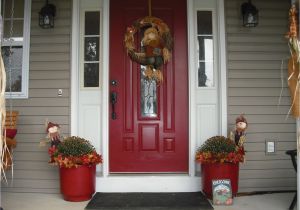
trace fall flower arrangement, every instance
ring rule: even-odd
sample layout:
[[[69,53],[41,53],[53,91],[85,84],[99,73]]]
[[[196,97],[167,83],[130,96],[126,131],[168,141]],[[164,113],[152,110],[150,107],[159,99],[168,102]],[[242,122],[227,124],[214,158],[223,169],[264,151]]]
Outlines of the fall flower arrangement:
[[[244,162],[245,151],[244,150],[243,146],[240,146],[236,145],[234,141],[229,138],[227,138],[223,136],[215,136],[210,138],[200,147],[199,147],[196,153],[196,161],[200,163],[233,163]]]
[[[78,167],[82,165],[85,165],[90,166],[102,163],[102,156],[97,153],[95,149],[88,140],[76,136],[72,136],[64,139],[56,146],[51,146],[48,151],[48,152],[50,156],[50,163],[52,163],[61,167],[69,168]]]

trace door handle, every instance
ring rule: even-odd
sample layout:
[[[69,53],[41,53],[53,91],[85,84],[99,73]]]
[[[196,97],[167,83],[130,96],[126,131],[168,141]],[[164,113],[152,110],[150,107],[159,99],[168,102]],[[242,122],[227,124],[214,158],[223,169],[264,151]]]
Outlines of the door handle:
[[[110,100],[112,107],[112,114],[111,118],[114,120],[118,118],[117,117],[115,110],[115,106],[117,102],[117,93],[114,91],[113,91],[110,96]]]

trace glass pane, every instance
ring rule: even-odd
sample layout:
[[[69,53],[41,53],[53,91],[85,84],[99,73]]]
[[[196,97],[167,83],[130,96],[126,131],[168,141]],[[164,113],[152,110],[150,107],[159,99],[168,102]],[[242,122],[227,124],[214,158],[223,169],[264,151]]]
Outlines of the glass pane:
[[[141,116],[144,117],[157,117],[157,112],[158,108],[157,101],[157,85],[155,80],[151,79],[151,80],[146,77],[145,74],[146,67],[145,66],[141,66],[141,76],[140,80],[141,80],[140,84],[141,94],[141,108]]]
[[[10,52],[9,47],[2,47],[2,54],[6,72],[7,80],[6,88],[6,92],[10,92],[10,86],[12,92],[21,92],[22,82],[22,54],[23,50],[22,47],[14,47],[12,48],[11,59],[11,63],[10,60]]]
[[[197,11],[197,27],[198,35],[212,35],[212,12],[210,11]]]
[[[24,16],[24,0],[14,0],[14,18],[23,18]],[[5,18],[11,18],[11,12],[12,0],[3,0],[1,1],[2,9],[1,14],[3,14],[3,10],[4,8]]]
[[[23,48],[20,46],[15,46],[17,47],[12,47],[11,66],[11,68],[18,69],[22,69],[22,60]],[[8,46],[6,47],[2,47],[2,54],[4,63],[6,70],[9,69],[9,60],[10,50]]]
[[[22,90],[22,69],[12,69],[10,74],[10,72],[6,70],[7,78],[6,88],[6,92],[9,93],[10,91],[10,85],[11,87],[11,92],[21,92]],[[11,74],[11,82],[10,80],[10,76]]]
[[[202,61],[212,61],[213,59],[213,41],[212,36],[198,36],[198,44],[199,60]]]
[[[214,64],[213,66],[214,58],[214,51],[213,32],[212,27],[213,29],[212,20],[212,11],[197,11],[197,31],[198,35],[197,39],[198,43],[197,45],[198,61],[198,86],[201,87],[213,87],[214,85],[214,68],[213,70]]]
[[[24,18],[24,0],[14,0],[15,4],[14,2],[14,17],[17,18]]]
[[[99,63],[85,63],[84,66],[84,87],[99,87]]]
[[[12,37],[23,37],[23,20],[14,20],[13,23],[13,28],[12,33],[13,31]],[[10,38],[11,21],[10,20],[6,20],[5,22],[4,20],[4,38]]]
[[[86,12],[85,15],[85,35],[99,35],[100,33],[100,12]]]
[[[99,37],[86,37],[85,40],[84,47],[85,61],[99,61]]]
[[[198,71],[198,86],[201,87],[213,87],[214,85],[213,65],[213,62],[199,62]]]

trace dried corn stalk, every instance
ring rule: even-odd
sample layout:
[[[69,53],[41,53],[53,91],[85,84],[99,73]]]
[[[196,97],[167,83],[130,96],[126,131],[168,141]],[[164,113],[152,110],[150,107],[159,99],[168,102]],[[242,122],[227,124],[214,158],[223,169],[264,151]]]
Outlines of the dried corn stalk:
[[[289,114],[292,110],[292,113],[295,118],[299,118],[300,116],[300,75],[299,71],[300,55],[300,44],[298,39],[299,27],[298,29],[297,13],[296,6],[294,5],[293,4],[289,12],[289,20],[290,24],[289,27],[289,31],[286,36],[287,39],[288,37],[291,56],[288,63],[288,85],[290,90],[292,103],[289,112]]]
[[[6,78],[6,74],[4,65],[1,53],[0,51],[0,175],[2,181],[2,179],[6,180],[6,178],[4,168],[4,152],[7,148],[5,137],[5,135],[3,135],[4,128],[6,115],[5,98]]]

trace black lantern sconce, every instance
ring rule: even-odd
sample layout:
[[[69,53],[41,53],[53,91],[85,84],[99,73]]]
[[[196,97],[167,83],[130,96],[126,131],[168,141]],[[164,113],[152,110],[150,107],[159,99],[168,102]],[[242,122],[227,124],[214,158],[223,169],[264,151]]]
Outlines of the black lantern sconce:
[[[39,25],[40,27],[45,29],[50,28],[54,28],[54,18],[56,14],[56,9],[55,5],[51,4],[48,4],[48,0],[46,0],[46,3],[44,7],[42,7],[39,13]]]
[[[259,13],[257,8],[251,3],[251,0],[247,0],[249,1],[244,3],[241,6],[241,10],[243,18],[243,26],[246,27],[256,27],[258,24],[259,15],[257,14]]]

